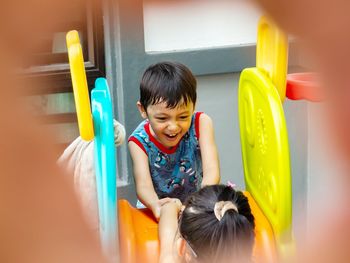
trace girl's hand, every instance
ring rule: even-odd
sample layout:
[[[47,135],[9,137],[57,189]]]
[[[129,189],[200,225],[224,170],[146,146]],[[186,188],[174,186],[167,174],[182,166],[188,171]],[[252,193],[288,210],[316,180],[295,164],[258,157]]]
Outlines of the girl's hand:
[[[152,204],[151,209],[153,213],[153,214],[157,220],[158,222],[160,217],[161,211],[161,207],[165,204],[172,201],[174,199],[170,198],[166,197],[167,198],[163,198],[158,200]]]
[[[177,237],[178,225],[178,216],[182,208],[182,204],[180,200],[175,198],[168,198],[166,202],[164,202],[160,208],[160,219],[158,227],[159,227],[158,231],[160,243],[160,252],[159,263],[166,263],[181,262],[176,255],[177,254],[174,248],[174,241]]]
[[[181,211],[183,206],[180,200],[176,198],[168,198],[171,200],[169,200],[161,206],[160,216],[161,215],[162,217],[162,214],[172,212],[176,212],[174,213],[179,214]]]

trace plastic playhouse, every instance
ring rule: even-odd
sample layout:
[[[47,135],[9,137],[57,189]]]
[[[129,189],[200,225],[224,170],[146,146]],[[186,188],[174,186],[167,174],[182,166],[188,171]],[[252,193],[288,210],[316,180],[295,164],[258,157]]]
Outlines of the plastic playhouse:
[[[287,80],[288,37],[264,16],[259,22],[256,61],[256,67],[244,69],[241,74],[239,85],[239,118],[244,174],[246,186],[245,194],[248,198],[256,224],[256,239],[253,257],[255,262],[276,262],[278,258],[283,258],[293,252],[294,248],[292,233],[292,188],[288,136],[282,104],[286,96],[291,99],[307,99],[318,102],[321,98],[312,84],[312,74],[296,75],[290,75]],[[72,31],[67,34],[67,41],[78,121],[81,137],[86,140],[95,140],[95,159],[100,225],[100,235],[102,247],[107,257],[117,257],[116,216],[116,206],[118,208],[119,252],[120,262],[126,263],[141,262],[158,262],[159,249],[158,232],[158,225],[149,209],[135,209],[127,200],[119,200],[116,205],[116,170],[115,151],[113,139],[113,121],[112,106],[107,83],[103,78],[97,79],[91,96],[92,114],[90,108],[90,104],[79,37],[77,31]]]
[[[95,145],[94,150],[95,170],[98,202],[100,238],[103,251],[106,257],[117,260],[117,233],[116,229],[117,225],[116,220],[116,160],[114,140],[113,112],[110,94],[106,79],[102,78],[98,78],[95,83],[95,87],[91,93],[91,103],[92,107],[90,107],[90,102],[81,45],[77,31],[69,31],[66,36],[70,67],[79,128],[80,136],[87,141],[94,140]]]

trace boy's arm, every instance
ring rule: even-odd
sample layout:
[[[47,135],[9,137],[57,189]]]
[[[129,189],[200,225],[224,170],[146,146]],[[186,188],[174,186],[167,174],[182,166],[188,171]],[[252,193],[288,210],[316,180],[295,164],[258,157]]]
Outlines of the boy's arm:
[[[220,181],[220,174],[219,161],[216,143],[215,142],[214,131],[213,124],[211,118],[204,113],[200,115],[199,128],[200,135],[199,139],[199,143],[201,151],[202,164],[203,170],[203,174],[202,187],[208,185],[218,184]]]
[[[160,218],[158,229],[160,244],[160,252],[159,263],[166,263],[179,262],[177,259],[177,254],[175,250],[175,246],[174,242],[175,242],[178,230],[178,216],[182,205],[180,199],[172,199],[161,207]]]
[[[153,213],[158,221],[160,214],[160,206],[164,203],[168,201],[168,197],[160,200],[159,199],[154,189],[150,173],[148,161],[148,157],[142,149],[138,145],[131,141],[128,144],[133,163],[133,172],[135,180],[136,186],[136,190],[138,198],[145,206],[151,209]]]

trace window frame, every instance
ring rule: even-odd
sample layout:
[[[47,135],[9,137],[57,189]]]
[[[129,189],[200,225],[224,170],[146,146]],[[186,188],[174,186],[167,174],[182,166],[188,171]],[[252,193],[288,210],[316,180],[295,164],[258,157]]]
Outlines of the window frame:
[[[102,4],[102,0],[97,1],[86,1],[87,16],[86,23],[86,30],[87,50],[84,51],[85,68],[89,92],[93,88],[95,79],[99,77],[106,77],[105,61],[104,38]],[[20,70],[20,78],[31,83],[23,93],[30,95],[40,95],[72,92],[72,85],[69,64],[68,62],[47,65],[33,66],[29,67],[28,69]],[[67,52],[66,55],[68,57]]]

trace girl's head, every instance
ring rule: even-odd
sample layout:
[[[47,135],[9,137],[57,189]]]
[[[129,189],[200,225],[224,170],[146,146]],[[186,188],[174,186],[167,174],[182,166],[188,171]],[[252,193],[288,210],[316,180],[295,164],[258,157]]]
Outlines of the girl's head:
[[[196,80],[190,70],[185,66],[179,63],[169,62],[163,62],[151,66],[146,70],[142,78],[140,86],[140,100],[137,104],[142,117],[150,120],[151,132],[165,147],[173,147],[180,141],[182,137],[188,130],[191,124],[191,118],[194,111],[196,100]]]
[[[185,203],[185,208],[179,220],[179,231],[182,237],[178,243],[179,253],[183,255],[186,262],[250,262],[254,241],[254,219],[247,198],[239,191],[235,191],[232,187],[221,185],[214,185],[212,186],[207,186],[190,196]]]

